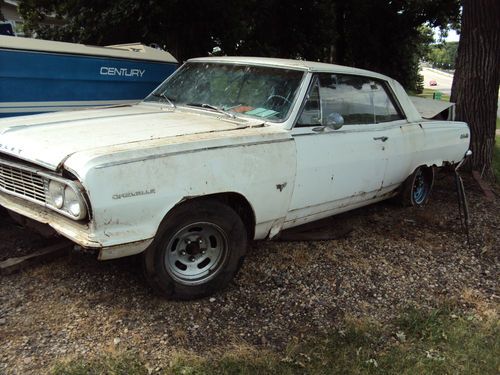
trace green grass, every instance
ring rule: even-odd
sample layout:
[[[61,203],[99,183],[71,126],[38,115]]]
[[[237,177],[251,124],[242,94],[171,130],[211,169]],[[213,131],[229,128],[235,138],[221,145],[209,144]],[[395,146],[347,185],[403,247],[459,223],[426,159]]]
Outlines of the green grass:
[[[132,353],[125,353],[118,355],[104,355],[98,358],[73,360],[68,362],[63,362],[56,364],[52,370],[52,374],[57,375],[105,375],[147,375],[148,371],[143,362],[138,356]]]
[[[500,184],[500,135],[496,135],[495,140],[495,147],[492,164],[493,164],[493,171],[496,178],[496,182]],[[500,118],[498,117],[497,116],[496,123],[496,129],[500,129]]]
[[[493,171],[495,175],[497,183],[500,183],[500,135],[495,136],[495,147],[492,165],[493,163]],[[497,120],[497,130],[498,128],[498,124],[499,122],[497,118]]]
[[[336,331],[325,337],[315,338],[300,344],[292,344],[284,353],[280,354],[249,348],[235,349],[223,352],[220,356],[202,357],[179,355],[163,367],[163,374],[207,375],[229,374],[377,374],[497,374],[500,366],[500,326],[497,319],[483,320],[455,312],[450,308],[443,308],[427,312],[410,307],[400,315],[392,324],[385,326],[368,322],[360,322],[350,323],[345,329]],[[146,364],[138,357],[130,354],[104,356],[94,359],[76,359],[69,362],[56,364],[51,374],[58,375],[103,374],[147,374]]]
[[[420,94],[417,96],[431,99],[433,99],[433,94],[440,90],[428,89],[424,89],[422,94]],[[444,101],[448,101],[450,100],[450,96],[448,95],[442,94],[441,100]]]

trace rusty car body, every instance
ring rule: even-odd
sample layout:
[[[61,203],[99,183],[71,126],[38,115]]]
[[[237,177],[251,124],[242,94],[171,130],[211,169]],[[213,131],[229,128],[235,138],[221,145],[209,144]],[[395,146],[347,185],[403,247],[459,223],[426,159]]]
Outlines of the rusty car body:
[[[84,248],[97,249],[102,260],[142,253],[147,277],[153,287],[168,297],[184,299],[202,297],[228,284],[242,264],[248,241],[275,237],[282,230],[399,195],[407,204],[422,205],[427,201],[432,185],[435,167],[461,162],[469,146],[469,130],[466,123],[423,119],[399,83],[381,74],[343,66],[294,60],[234,57],[212,57],[189,60],[140,104],[5,119],[0,121],[0,205],[29,220],[45,224]]]

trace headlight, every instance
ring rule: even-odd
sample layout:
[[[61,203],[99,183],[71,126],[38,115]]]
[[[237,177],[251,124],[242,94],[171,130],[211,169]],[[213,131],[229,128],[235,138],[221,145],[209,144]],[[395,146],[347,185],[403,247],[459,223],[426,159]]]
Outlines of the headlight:
[[[64,203],[64,197],[65,185],[57,181],[51,180],[53,181],[50,181],[48,189],[51,202],[56,208],[60,209],[63,207]]]
[[[85,218],[87,214],[87,209],[82,194],[75,183],[70,181],[67,182],[63,180],[57,180],[51,179],[48,185],[48,205],[55,210],[73,219],[78,220]]]
[[[84,214],[85,207],[79,195],[69,186],[66,186],[64,194],[64,208],[74,217],[78,218]]]

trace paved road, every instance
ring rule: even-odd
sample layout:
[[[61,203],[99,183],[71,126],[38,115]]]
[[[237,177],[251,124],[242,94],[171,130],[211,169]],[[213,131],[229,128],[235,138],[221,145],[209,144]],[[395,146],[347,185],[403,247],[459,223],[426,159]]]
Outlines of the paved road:
[[[448,73],[442,72],[438,70],[425,67],[422,67],[420,72],[424,77],[424,88],[426,88],[438,90],[445,94],[450,95],[453,79],[453,75]],[[500,94],[499,96],[497,112],[497,117],[500,117]],[[437,86],[430,86],[429,84],[430,80],[434,80],[437,82]]]
[[[453,75],[448,73],[441,72],[437,70],[423,67],[420,73],[424,78],[424,88],[433,89],[438,90],[445,94],[449,95],[451,94],[451,90],[453,79]],[[437,86],[430,86],[429,81],[434,80],[437,82]]]

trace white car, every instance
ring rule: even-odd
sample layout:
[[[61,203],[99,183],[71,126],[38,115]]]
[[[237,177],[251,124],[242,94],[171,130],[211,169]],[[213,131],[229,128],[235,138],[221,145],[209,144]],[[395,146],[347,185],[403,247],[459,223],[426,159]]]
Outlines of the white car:
[[[228,284],[242,264],[249,241],[274,237],[282,230],[399,195],[404,202],[417,206],[425,204],[432,188],[435,168],[461,161],[469,148],[469,128],[464,122],[423,120],[400,84],[388,77],[364,70],[314,62],[261,58],[213,57],[189,60],[140,104],[12,118],[0,121],[0,204],[19,217],[45,224],[84,248],[97,249],[102,260],[142,253],[146,275],[153,288],[170,298],[187,299],[205,296]]]

